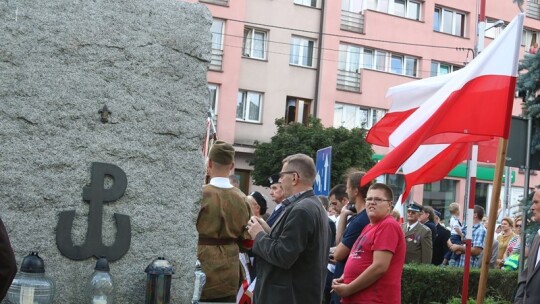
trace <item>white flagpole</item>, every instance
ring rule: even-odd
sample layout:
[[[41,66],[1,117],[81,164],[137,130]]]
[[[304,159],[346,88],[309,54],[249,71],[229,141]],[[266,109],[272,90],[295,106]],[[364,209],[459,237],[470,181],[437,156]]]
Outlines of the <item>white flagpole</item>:
[[[465,254],[464,269],[462,291],[462,303],[467,303],[468,295],[469,278],[471,254],[473,221],[476,180],[477,170],[478,148],[478,144],[473,144],[471,148],[471,154],[470,158],[467,162],[467,177],[465,201],[467,204],[466,220],[467,228],[465,243],[466,249]]]

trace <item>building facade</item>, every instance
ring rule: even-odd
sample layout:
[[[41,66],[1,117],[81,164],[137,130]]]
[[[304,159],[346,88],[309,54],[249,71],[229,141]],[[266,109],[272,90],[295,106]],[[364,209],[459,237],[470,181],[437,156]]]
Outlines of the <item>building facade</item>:
[[[384,96],[389,87],[424,78],[448,73],[461,68],[473,59],[477,42],[477,23],[479,12],[479,1],[421,0],[278,0],[198,0],[207,6],[213,17],[212,30],[212,60],[208,74],[211,107],[216,125],[218,138],[234,143],[237,152],[235,174],[241,179],[241,188],[246,192],[259,188],[251,184],[249,158],[254,151],[253,141],[269,141],[276,131],[274,120],[283,117],[288,121],[302,122],[310,115],[320,118],[325,126],[370,128],[384,115],[391,104]],[[465,191],[464,169],[460,167],[452,171],[446,179],[436,183],[414,186],[413,199],[442,211],[452,201],[463,202]],[[518,7],[511,1],[487,0],[486,9],[487,25],[483,42],[487,46],[518,13]],[[522,54],[536,51],[540,28],[540,13],[538,0],[529,0],[524,6],[527,12],[522,42]],[[477,203],[488,207],[494,168],[494,164],[481,164],[477,188]],[[511,204],[515,204],[523,190],[524,174],[517,168],[512,168]],[[403,177],[397,175],[380,178],[398,190],[403,187]],[[521,98],[516,98],[513,109],[514,116],[522,113]],[[374,146],[376,159],[387,153],[386,148]],[[530,185],[540,184],[540,179],[532,174]]]

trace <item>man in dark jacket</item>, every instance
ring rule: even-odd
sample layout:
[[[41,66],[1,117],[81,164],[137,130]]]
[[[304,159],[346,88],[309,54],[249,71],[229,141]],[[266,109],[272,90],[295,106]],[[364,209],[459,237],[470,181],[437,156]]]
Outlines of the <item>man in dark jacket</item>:
[[[254,304],[277,303],[299,304],[308,303],[321,303],[323,299],[323,294],[331,235],[326,211],[312,189],[316,174],[314,162],[309,156],[302,154],[297,154],[285,158],[280,176],[280,181],[286,198],[282,203],[284,210],[282,215],[275,223],[271,230],[265,231],[256,217],[252,217],[247,225],[249,233],[254,240],[253,251],[257,258],[257,280],[253,295]]]
[[[440,211],[434,210],[435,216],[434,221],[436,225],[437,235],[433,244],[433,251],[432,264],[437,265],[442,264],[445,255],[448,250],[447,242],[450,237],[450,231],[440,224],[440,215],[441,217]]]
[[[0,220],[0,301],[4,298],[14,278],[17,271],[16,262],[13,250],[11,246],[7,231],[1,219]]]
[[[423,206],[421,213],[420,211],[420,215],[419,222],[428,227],[432,232],[432,243],[434,243],[437,235],[437,231],[435,222],[434,221],[434,216],[435,216],[433,207],[428,206]]]

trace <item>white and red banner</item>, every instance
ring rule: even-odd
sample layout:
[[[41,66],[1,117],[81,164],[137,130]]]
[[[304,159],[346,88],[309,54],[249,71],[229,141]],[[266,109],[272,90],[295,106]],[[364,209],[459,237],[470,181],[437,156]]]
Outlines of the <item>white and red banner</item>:
[[[480,152],[479,161],[494,161],[492,152],[496,150],[495,138],[508,138],[510,126],[512,105],[514,99],[517,70],[524,15],[520,13],[487,48],[465,67],[450,74],[420,80],[390,88],[386,96],[393,101],[389,112],[368,132],[367,141],[374,144],[390,147],[392,150],[363,177],[362,185],[385,173],[396,174],[400,168],[405,175],[406,187],[403,197],[404,200],[413,185],[440,180],[459,163],[468,158],[471,143],[479,142],[487,148]]]

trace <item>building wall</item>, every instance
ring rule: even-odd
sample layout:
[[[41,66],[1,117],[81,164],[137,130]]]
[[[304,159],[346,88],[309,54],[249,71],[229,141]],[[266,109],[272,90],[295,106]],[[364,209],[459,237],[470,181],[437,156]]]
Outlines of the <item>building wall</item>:
[[[232,39],[228,35],[235,35],[235,48],[226,49],[223,73],[209,71],[208,78],[210,82],[219,82],[221,86],[218,117],[218,137],[234,142],[241,153],[237,156],[248,160],[253,140],[268,141],[275,132],[274,120],[285,116],[286,96],[292,96],[312,100],[311,111],[315,111],[315,101],[317,105],[316,116],[320,118],[325,126],[334,126],[334,108],[336,103],[388,110],[391,102],[385,98],[386,90],[390,87],[430,76],[432,60],[461,67],[472,60],[476,42],[476,21],[479,11],[476,1],[429,0],[422,2],[419,21],[371,9],[365,9],[362,15],[364,28],[360,31],[342,30],[342,1],[319,1],[316,8],[294,4],[293,0],[281,1],[264,1],[260,0],[242,1],[229,1],[229,6],[206,5],[216,17],[244,20],[246,25],[268,30],[268,53],[265,61],[242,57],[240,44],[243,25],[238,22],[227,21],[227,39]],[[363,68],[359,70],[360,84],[357,92],[338,89],[339,49],[341,44],[348,44],[387,52],[399,55],[416,57],[418,61],[418,72],[416,76],[399,75],[387,72]],[[322,49],[320,64],[312,68],[297,67],[289,64],[291,34],[313,38]],[[262,123],[237,122],[234,115],[236,95],[239,89],[264,92]],[[433,29],[435,7],[465,14],[464,37],[438,32]],[[517,6],[510,1],[487,0],[486,15],[489,22],[501,19],[509,23],[518,12]],[[530,30],[540,31],[540,19],[526,18],[525,27]],[[463,201],[465,181],[457,178],[455,194],[459,200]],[[424,186],[414,186],[413,198],[422,202]],[[513,108],[513,115],[521,115],[521,99],[516,99]],[[523,177],[515,169],[517,177],[514,185],[523,185]],[[388,152],[386,148],[374,146],[376,154],[384,154]],[[532,175],[531,186],[540,183],[540,177]],[[323,21],[322,42],[319,36],[321,17]],[[240,169],[247,170],[252,168],[244,161]],[[318,68],[320,69],[319,90],[316,85]],[[485,37],[484,42],[486,47],[493,38]],[[523,46],[520,54],[525,54],[529,47]]]

